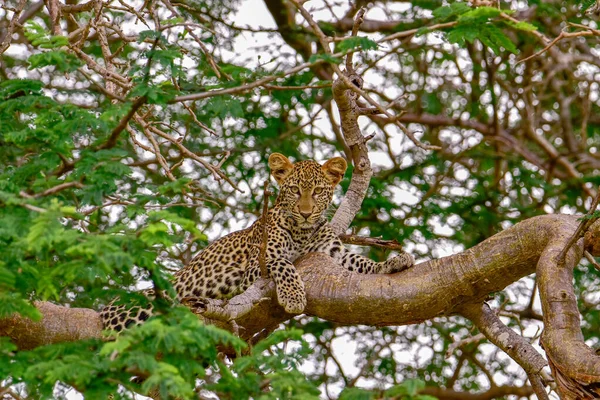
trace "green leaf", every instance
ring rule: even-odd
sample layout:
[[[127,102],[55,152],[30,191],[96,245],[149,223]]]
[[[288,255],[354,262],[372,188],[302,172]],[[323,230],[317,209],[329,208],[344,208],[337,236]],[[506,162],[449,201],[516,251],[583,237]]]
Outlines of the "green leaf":
[[[239,99],[229,96],[217,96],[209,99],[204,108],[204,111],[207,115],[224,119],[228,117],[241,118],[244,114],[243,108]]]
[[[252,351],[255,354],[259,354],[266,350],[270,347],[287,340],[300,340],[302,337],[302,331],[298,329],[290,329],[288,330],[282,330],[273,332],[273,333],[253,347]]]
[[[339,400],[372,400],[375,396],[373,392],[365,389],[357,388],[346,388],[340,393]]]
[[[581,3],[582,5],[581,12],[584,13],[598,1],[596,0],[582,0]]]
[[[478,28],[474,26],[464,25],[458,25],[448,33],[448,39],[450,43],[456,43],[464,47],[465,41],[472,43],[479,35]]]
[[[513,53],[517,53],[518,51],[515,45],[500,29],[495,26],[490,24],[485,24],[487,25],[482,26],[478,37],[485,45],[489,47],[493,50],[496,55],[501,53],[500,46],[509,51]]]
[[[11,98],[14,98],[23,96],[38,95],[38,96],[43,94],[42,89],[44,86],[43,82],[37,80],[23,79],[15,79],[11,80],[0,82],[0,100],[7,100]]]
[[[455,2],[448,6],[439,7],[433,11],[433,16],[440,21],[444,21],[449,19],[452,17],[459,16],[472,10],[470,4],[463,2]]]
[[[527,31],[525,32],[537,31],[537,27],[534,25],[527,22],[521,21],[517,23],[510,23],[510,26],[518,30]]]
[[[323,53],[319,54],[313,54],[309,59],[309,63],[314,63],[319,60],[322,60],[329,63],[334,64],[339,64],[343,61],[342,60],[329,54],[326,54]]]
[[[132,98],[146,96],[146,100],[148,104],[166,104],[176,96],[176,92],[172,86],[168,85],[154,85],[147,82],[136,85],[130,92],[128,97]]]
[[[366,37],[360,36],[355,37],[350,37],[341,41],[337,44],[337,48],[341,51],[346,51],[351,50],[356,48],[360,48],[363,50],[375,50],[378,48],[378,44],[374,41]]]
[[[467,12],[463,14],[457,19],[460,24],[480,24],[489,20],[495,18],[500,15],[504,11],[497,8],[484,6],[482,7],[478,7]]]
[[[410,399],[425,399],[432,396],[419,395],[417,394],[425,388],[425,384],[422,380],[418,379],[409,379],[399,384],[392,387],[386,390],[384,394],[387,399],[388,397],[395,398],[397,397],[402,398],[406,397]]]
[[[161,32],[153,30],[144,30],[139,33],[138,39],[138,43],[141,43],[148,39],[153,41],[158,39],[160,43],[161,42],[165,43],[167,41],[164,37]]]
[[[5,267],[6,263],[2,261],[0,261],[0,288],[6,289],[13,288],[15,287],[16,281],[16,276],[12,271]]]
[[[68,38],[64,36],[52,36],[38,23],[34,21],[28,20],[24,27],[24,33],[26,37],[31,43],[34,46],[39,46],[40,48],[53,49],[65,46],[69,44]]]
[[[25,299],[23,299],[19,293],[13,292],[0,291],[0,318],[4,317],[8,317],[14,314],[19,314],[27,318],[37,321],[41,320],[42,315],[38,309]]]
[[[62,50],[53,50],[29,56],[28,61],[30,65],[28,69],[32,70],[37,68],[41,68],[49,66],[55,66],[59,72],[71,72],[83,65],[83,62],[77,58],[77,57]]]

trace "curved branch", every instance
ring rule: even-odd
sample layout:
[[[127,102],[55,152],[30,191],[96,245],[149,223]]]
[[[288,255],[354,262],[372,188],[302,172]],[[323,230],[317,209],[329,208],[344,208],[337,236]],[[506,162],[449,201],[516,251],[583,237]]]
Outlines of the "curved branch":
[[[477,320],[465,310],[480,304],[490,293],[502,290],[511,283],[537,270],[545,327],[542,339],[552,367],[559,368],[560,376],[580,386],[600,382],[600,358],[583,341],[572,281],[572,270],[582,256],[584,240],[579,240],[570,250],[562,267],[557,267],[556,258],[578,226],[578,216],[546,215],[526,220],[488,239],[462,253],[418,264],[412,268],[396,274],[362,275],[349,272],[336,265],[331,258],[324,254],[312,253],[297,261],[296,265],[304,281],[308,303],[306,313],[341,324],[359,324],[381,326],[414,324],[440,316],[462,313]],[[37,324],[17,316],[0,321],[0,335],[9,336],[22,349],[65,340],[75,340],[100,334],[99,321],[94,311],[64,308],[46,303],[37,303],[45,318]],[[211,300],[206,308],[219,326],[232,330],[232,325],[241,327],[240,336],[248,340],[277,328],[280,323],[291,318],[273,299],[273,285],[266,281],[260,280],[243,294],[225,302]],[[600,223],[594,223],[586,236],[585,248],[597,255],[594,249],[600,248]],[[477,324],[485,330],[485,318],[480,318]],[[534,373],[541,363],[529,371]]]
[[[342,130],[345,142],[350,150],[354,167],[350,184],[342,201],[331,222],[334,233],[341,234],[345,232],[360,209],[367,192],[371,178],[373,174],[366,144],[367,140],[362,134],[357,121],[361,114],[356,101],[356,95],[339,76],[333,83],[332,88],[334,98],[339,110]],[[362,78],[351,71],[345,71],[352,82],[362,87]]]

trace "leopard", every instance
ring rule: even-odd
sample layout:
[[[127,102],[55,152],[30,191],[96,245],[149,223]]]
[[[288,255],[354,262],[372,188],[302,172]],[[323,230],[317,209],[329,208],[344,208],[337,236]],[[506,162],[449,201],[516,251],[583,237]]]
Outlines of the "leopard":
[[[413,266],[415,260],[409,253],[403,252],[385,261],[377,262],[346,248],[327,220],[326,213],[332,202],[335,187],[341,182],[347,169],[347,161],[341,157],[331,158],[322,165],[312,160],[292,162],[285,156],[279,153],[272,153],[268,159],[271,174],[280,189],[274,205],[266,214],[266,218],[259,218],[248,228],[231,233],[211,243],[185,266],[174,274],[173,285],[179,301],[188,298],[228,299],[245,291],[261,276],[259,257],[263,241],[263,224],[266,224],[267,240],[263,255],[268,275],[274,281],[277,301],[288,314],[301,314],[307,305],[304,284],[293,262],[309,253],[316,252],[328,254],[336,263],[357,274],[390,274],[402,271]],[[104,327],[118,332],[131,326],[140,324],[152,315],[152,305],[131,307],[111,303],[100,312]]]

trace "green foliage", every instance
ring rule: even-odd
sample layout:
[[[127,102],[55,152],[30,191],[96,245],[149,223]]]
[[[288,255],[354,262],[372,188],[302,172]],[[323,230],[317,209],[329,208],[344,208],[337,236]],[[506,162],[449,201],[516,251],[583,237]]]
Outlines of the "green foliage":
[[[328,63],[337,64],[341,64],[342,60],[329,54],[322,53],[320,54],[314,54],[309,58],[309,62],[313,63],[319,60],[322,60]]]
[[[60,14],[63,36],[50,34],[51,20],[45,7],[28,21],[16,47],[3,52],[0,96],[0,318],[16,313],[35,320],[41,318],[32,301],[47,299],[67,306],[99,309],[117,296],[121,303],[150,301],[136,291],[139,283],[173,293],[169,277],[212,239],[252,222],[260,215],[268,154],[278,150],[296,160],[314,158],[321,161],[344,152],[344,145],[330,125],[331,88],[331,64],[344,60],[317,52],[316,37],[284,8],[274,21],[293,21],[284,29],[256,33],[234,21],[240,1],[201,0],[172,4],[179,16],[159,3],[133,9],[104,7],[100,10]],[[473,7],[466,1],[417,0],[389,10],[387,30],[371,33],[376,38],[416,28],[419,37],[388,41],[382,51],[367,37],[346,38],[338,21],[316,19],[327,35],[336,36],[336,52],[358,51],[354,60],[375,98],[385,103],[400,93],[398,112],[422,141],[443,146],[440,152],[423,151],[390,127],[365,121],[375,176],[352,227],[360,234],[399,240],[416,256],[429,259],[467,248],[528,217],[552,212],[587,213],[583,184],[599,185],[597,154],[600,139],[599,106],[593,95],[595,81],[582,62],[598,51],[595,36],[567,49],[573,61],[570,71],[543,67],[558,65],[549,51],[519,65],[510,53],[534,54],[543,48],[533,31],[555,38],[557,25],[584,23],[593,0],[504,2],[501,7]],[[158,316],[143,326],[123,333],[113,342],[89,341],[41,347],[30,351],[19,351],[5,338],[0,339],[0,381],[30,398],[63,398],[73,388],[91,398],[131,398],[131,393],[157,387],[165,395],[187,397],[200,386],[221,398],[316,398],[319,389],[342,398],[420,398],[423,386],[446,386],[458,356],[444,357],[451,342],[471,335],[467,322],[453,317],[400,328],[348,326],[301,316],[286,324],[305,332],[283,330],[250,348],[228,333],[202,325],[185,310],[173,309],[157,300]],[[464,349],[467,354],[452,388],[476,392],[482,390],[481,368],[469,360],[478,358],[491,375],[512,383],[525,380],[505,359],[481,352],[475,343]],[[585,262],[573,272],[587,342],[596,344],[600,318],[596,293],[600,288],[600,274]],[[496,294],[492,302],[520,311],[531,292],[531,278]],[[111,80],[97,32],[74,31],[103,21],[124,31],[107,29],[114,70],[124,80]],[[132,118],[116,138],[113,134],[139,98],[145,101],[138,111],[144,125]],[[557,151],[559,160],[531,140],[531,124]],[[350,361],[336,353],[338,342],[355,344],[356,356]],[[447,40],[460,46],[441,45],[429,26],[453,24],[444,30]],[[357,249],[380,261],[390,254],[378,249]],[[535,331],[530,320],[509,321],[514,328]],[[211,172],[206,165],[217,166],[241,191]],[[178,96],[203,93],[203,99],[183,103],[173,100]],[[289,69],[308,61],[318,63],[293,74]],[[346,387],[356,379],[378,390]],[[575,147],[563,140],[568,126],[572,127]],[[399,354],[421,350],[418,363]],[[78,47],[88,58],[75,57],[69,46]],[[267,76],[278,77],[266,85],[253,83]],[[499,12],[510,13],[509,6],[518,22],[509,21]],[[572,178],[565,165],[573,166],[581,177]],[[147,133],[159,128],[173,139]],[[10,12],[1,17],[2,26],[9,26]],[[149,19],[149,9],[167,20]],[[228,95],[214,95],[214,89],[228,89]],[[130,381],[133,376],[146,376],[144,383]],[[239,39],[251,46],[238,52]],[[566,51],[568,43],[560,43],[556,51]],[[347,190],[351,170],[341,184]],[[562,95],[571,105],[563,110]]]
[[[319,391],[314,384],[306,380],[305,376],[296,369],[300,363],[310,352],[309,346],[302,338],[302,331],[301,330],[278,331],[252,348],[251,353],[247,356],[239,357],[235,359],[230,373],[224,373],[222,378],[217,384],[207,386],[212,390],[221,394],[220,398],[243,399],[251,398],[266,399],[318,399]],[[280,344],[291,341],[299,341],[299,348],[293,353],[286,352]],[[265,382],[269,382],[271,390],[267,392],[261,390]],[[221,371],[227,371],[221,364]]]
[[[502,28],[508,26],[518,30],[528,32],[536,30],[536,27],[526,22],[521,22],[515,23],[510,21],[506,21],[498,18],[502,13],[506,14],[510,14],[510,10],[503,10],[493,7],[484,6],[473,8],[468,4],[463,2],[456,2],[446,6],[437,8],[433,13],[436,18],[440,21],[444,21],[455,19],[457,24],[448,30],[448,40],[452,43],[456,43],[464,47],[466,42],[472,43],[477,39],[492,50],[495,54],[500,54],[502,48],[512,53],[518,53],[517,48],[511,39],[503,32]],[[423,34],[429,31],[425,29],[418,33]]]
[[[357,49],[368,50],[375,50],[379,47],[376,42],[366,37],[360,36],[356,36],[354,37],[350,37],[341,41],[337,43],[337,47],[339,51],[345,51]]]
[[[593,213],[586,215],[585,215],[578,219],[579,220],[581,221],[586,220],[590,220],[600,218],[600,211],[594,211]]]
[[[578,1],[576,2],[581,4],[581,12],[584,13],[596,3],[596,0],[576,0]]]
[[[24,32],[26,37],[31,43],[34,46],[46,49],[53,49],[68,45],[69,42],[67,37],[63,36],[51,36],[39,23],[32,21],[28,21],[24,27]]]
[[[61,50],[54,50],[32,55],[29,57],[30,69],[34,69],[49,66],[56,66],[57,70],[61,72],[71,72],[83,65],[82,61],[73,55]]]
[[[408,379],[402,383],[394,386],[382,392],[381,391],[369,390],[358,388],[345,388],[340,395],[340,400],[363,400],[386,399],[411,400],[436,400],[437,398],[432,396],[419,394],[419,392],[425,388],[425,384],[423,381],[416,379]]]
[[[450,19],[450,18],[462,15],[468,12],[473,10],[469,4],[465,2],[455,2],[447,6],[440,7],[434,10],[433,11],[433,16],[437,19],[441,21],[445,21]]]

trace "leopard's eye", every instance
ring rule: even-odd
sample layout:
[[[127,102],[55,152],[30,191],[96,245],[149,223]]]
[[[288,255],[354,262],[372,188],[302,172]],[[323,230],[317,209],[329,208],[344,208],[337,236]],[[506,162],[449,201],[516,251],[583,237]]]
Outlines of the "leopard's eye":
[[[300,190],[298,186],[290,186],[290,191],[295,194],[299,194],[300,192]]]
[[[323,188],[321,187],[315,187],[313,191],[313,194],[317,195],[323,192]]]

